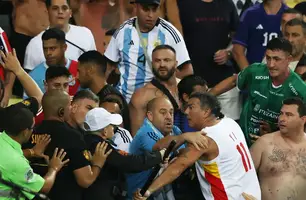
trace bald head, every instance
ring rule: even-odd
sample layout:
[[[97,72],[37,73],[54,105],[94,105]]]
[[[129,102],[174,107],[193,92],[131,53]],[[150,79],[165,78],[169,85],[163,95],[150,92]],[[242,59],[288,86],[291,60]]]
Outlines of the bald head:
[[[66,91],[61,90],[53,89],[55,90],[50,90],[43,95],[42,101],[42,105],[44,112],[44,114],[45,118],[56,117],[65,117],[63,116],[70,113],[67,113],[67,109],[69,108],[70,104],[70,97]],[[60,112],[62,112],[62,116],[59,115]]]
[[[153,99],[148,102],[147,107],[147,112],[151,111],[151,112],[157,109],[162,105],[171,105],[169,106],[173,108],[172,104],[171,103],[167,98],[163,97],[157,97]]]

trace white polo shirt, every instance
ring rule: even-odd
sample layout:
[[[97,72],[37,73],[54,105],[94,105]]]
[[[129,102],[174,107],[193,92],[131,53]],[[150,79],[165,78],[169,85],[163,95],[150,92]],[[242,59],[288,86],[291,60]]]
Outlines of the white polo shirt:
[[[86,51],[92,50],[96,50],[96,47],[94,38],[91,32],[88,28],[80,26],[70,25],[69,24],[70,29],[69,30],[66,34],[66,40],[67,40],[75,44]],[[45,61],[45,58],[43,53],[42,40],[42,36],[44,32],[45,31],[43,31],[33,38],[31,40],[27,46],[25,54],[24,67],[25,69],[32,70],[41,63]],[[66,42],[67,46],[67,49],[65,53],[65,57],[72,60],[78,60],[79,56],[84,52],[82,50],[73,45],[68,42]]]

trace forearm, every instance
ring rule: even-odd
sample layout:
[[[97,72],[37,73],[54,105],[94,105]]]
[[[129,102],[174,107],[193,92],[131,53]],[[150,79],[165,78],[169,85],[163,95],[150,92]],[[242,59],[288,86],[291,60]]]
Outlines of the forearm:
[[[18,78],[25,90],[26,94],[30,97],[35,97],[40,104],[43,94],[42,92],[34,80],[21,68],[15,74],[17,78]]]
[[[48,193],[51,189],[52,188],[56,178],[56,174],[57,174],[56,170],[52,168],[49,168],[48,172],[47,173],[44,177],[45,182],[41,190],[39,191],[43,193]]]
[[[193,73],[193,68],[191,63],[189,62],[184,64],[183,65],[181,68],[182,69],[177,69],[176,72],[176,77],[180,79],[182,79],[187,76],[190,75],[194,74]]]
[[[245,52],[238,52],[234,50],[233,51],[233,56],[238,65],[240,69],[241,70],[245,69],[248,65],[249,67],[249,63],[244,53]]]
[[[96,180],[100,173],[101,170],[102,169],[95,165],[92,165],[91,169],[92,171],[91,176],[88,177],[84,188],[87,188]]]
[[[226,92],[232,89],[236,86],[236,75],[233,76],[228,78],[222,81],[212,88],[209,92],[209,93],[214,95],[217,96]]]
[[[11,92],[15,81],[16,76],[15,75],[15,74],[9,71],[6,71],[5,74],[5,90],[10,90]]]
[[[175,149],[181,146],[185,141],[185,139],[184,134],[180,134],[182,135],[174,136],[170,136],[170,135],[163,138],[157,141],[155,145],[154,145],[152,150],[155,151],[153,150],[158,150],[158,151],[164,148],[167,148],[174,139],[176,142],[176,144]]]
[[[164,186],[172,182],[180,176],[185,170],[188,166],[185,166],[176,162],[171,164],[170,164],[162,174],[156,179],[154,181],[148,189],[149,193],[153,193]]]
[[[21,150],[23,151],[24,158],[25,157],[28,159],[35,157],[35,153],[34,153],[33,149],[25,149]]]
[[[109,158],[107,163],[113,166],[119,170],[124,173],[137,173],[142,171],[147,170],[161,163],[162,162],[162,158],[160,152],[156,151],[157,152],[146,152],[145,154],[141,155],[133,155],[123,156],[121,155],[115,158],[115,157],[111,159]]]

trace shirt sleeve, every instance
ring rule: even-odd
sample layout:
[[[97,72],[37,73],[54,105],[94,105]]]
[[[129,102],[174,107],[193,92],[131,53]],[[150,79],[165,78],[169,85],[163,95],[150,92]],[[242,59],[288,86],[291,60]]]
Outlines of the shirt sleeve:
[[[241,90],[245,89],[250,85],[252,78],[252,70],[253,66],[251,65],[247,67],[242,71],[238,74],[237,80],[237,84],[236,84],[238,89]]]
[[[151,152],[153,148],[153,147],[160,138],[155,134],[157,133],[151,132],[147,132],[144,134],[142,134],[141,143],[141,149],[144,151],[149,151]]]
[[[158,151],[152,152],[145,151],[144,154],[140,155],[123,155],[118,152],[119,151],[113,150],[112,152],[107,159],[107,163],[120,171],[124,173],[135,173],[150,169],[151,168],[160,163],[161,163],[162,159],[161,155]]]
[[[78,141],[74,141],[74,145],[69,148],[65,149],[65,150],[67,154],[66,158],[69,158],[70,162],[69,160],[68,166],[71,171],[72,171],[91,165],[90,161],[90,157],[88,153],[88,151],[86,147],[85,141],[81,140],[83,139],[78,139]],[[77,140],[77,138],[74,139]]]
[[[88,51],[92,50],[96,50],[96,46],[94,37],[92,33],[89,29],[86,28],[88,33],[90,43]]]
[[[116,34],[115,32],[116,36],[116,39],[113,35],[112,37],[109,44],[108,45],[106,50],[104,54],[110,61],[115,62],[119,62],[120,58],[119,46],[118,45],[118,40],[120,36],[120,33]]]
[[[24,61],[24,68],[28,70],[33,70],[36,65],[35,64],[34,56],[33,54],[33,50],[35,47],[34,40],[33,42],[34,37],[29,43],[26,48],[25,56]]]
[[[245,47],[247,47],[249,34],[249,30],[250,18],[251,17],[249,12],[247,11],[245,11],[241,17],[240,19],[240,23],[237,31],[235,35],[233,40],[233,44],[239,44]]]
[[[11,173],[9,176],[10,181],[22,187],[26,188],[35,192],[39,192],[43,186],[45,181],[41,176],[33,172],[33,170],[28,163],[27,163],[25,159],[23,162],[18,164],[15,169],[14,173]],[[33,199],[35,196],[35,195],[25,192],[22,193],[29,199]]]
[[[187,50],[185,42],[181,34],[174,26],[169,23],[166,23],[168,24],[164,26],[169,26],[169,29],[173,31],[171,31],[170,41],[170,45],[175,49],[176,53],[176,58],[178,62],[178,68],[180,67],[187,62],[190,62],[190,59],[189,54]],[[161,22],[164,23],[166,22]]]

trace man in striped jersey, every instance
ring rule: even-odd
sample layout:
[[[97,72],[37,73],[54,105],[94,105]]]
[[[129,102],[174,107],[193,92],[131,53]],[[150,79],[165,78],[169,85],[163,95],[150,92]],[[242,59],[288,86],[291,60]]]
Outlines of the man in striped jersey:
[[[113,139],[112,137],[113,142],[117,145],[115,148],[125,152],[129,153],[129,151],[130,145],[133,139],[130,133],[127,129],[123,128],[122,125],[117,127],[116,127],[114,131],[115,133]],[[100,107],[104,108],[106,110],[112,114],[118,114],[122,116],[122,114],[123,106],[119,100],[111,96],[109,96],[105,98],[100,102]]]
[[[120,26],[112,38],[106,50],[105,55],[109,60],[106,74],[106,78],[118,65],[121,75],[121,76],[118,86],[119,91],[123,94],[127,101],[129,102],[134,91],[144,86],[144,84],[149,82],[152,80],[153,76],[151,64],[152,58],[152,52],[155,47],[162,44],[167,44],[173,47],[177,51],[178,64],[176,76],[180,78],[193,73],[192,67],[185,43],[179,31],[172,25],[161,18],[158,19],[160,0],[135,0],[137,17],[128,20]]]

